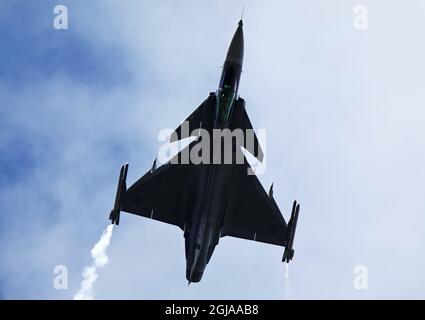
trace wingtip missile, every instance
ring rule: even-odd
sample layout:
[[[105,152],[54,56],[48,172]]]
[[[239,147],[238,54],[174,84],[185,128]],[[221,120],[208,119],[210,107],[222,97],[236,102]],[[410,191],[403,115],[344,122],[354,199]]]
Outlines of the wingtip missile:
[[[285,250],[283,255],[282,262],[284,262],[288,263],[293,259],[294,253],[293,245],[296,229],[298,218],[300,207],[300,205],[296,203],[298,201],[294,201],[291,214],[291,217],[288,223],[287,228],[287,237],[285,246]]]
[[[111,211],[109,216],[109,220],[111,220],[111,224],[114,224],[119,225],[121,207],[123,199],[123,195],[125,194],[127,188],[126,185],[126,181],[128,169],[128,163],[122,165],[120,171],[117,188],[115,200],[113,209]]]

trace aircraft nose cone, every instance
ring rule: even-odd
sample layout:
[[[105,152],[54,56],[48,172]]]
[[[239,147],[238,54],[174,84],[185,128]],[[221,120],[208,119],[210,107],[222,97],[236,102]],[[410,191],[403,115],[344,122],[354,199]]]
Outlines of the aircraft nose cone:
[[[227,53],[226,60],[226,61],[238,64],[242,66],[243,60],[244,47],[243,28],[243,24],[241,19],[238,24],[238,26],[234,35],[232,39]]]

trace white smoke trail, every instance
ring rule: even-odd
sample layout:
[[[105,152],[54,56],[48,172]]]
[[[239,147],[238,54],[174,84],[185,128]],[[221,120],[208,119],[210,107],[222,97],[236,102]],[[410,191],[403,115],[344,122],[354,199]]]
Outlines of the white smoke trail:
[[[93,259],[92,265],[85,267],[82,274],[83,276],[83,280],[81,283],[80,289],[74,297],[74,300],[90,300],[94,299],[94,293],[93,286],[98,277],[97,270],[101,268],[107,264],[108,258],[106,254],[106,250],[110,243],[111,238],[113,229],[113,224],[110,224],[102,233],[100,240],[97,242],[91,251],[91,255]]]
[[[289,281],[289,263],[285,263],[285,280],[288,281]]]
[[[284,292],[284,297],[286,300],[290,300],[294,299],[294,294],[293,286],[291,285],[289,273],[289,263],[284,263],[285,265],[285,269]]]

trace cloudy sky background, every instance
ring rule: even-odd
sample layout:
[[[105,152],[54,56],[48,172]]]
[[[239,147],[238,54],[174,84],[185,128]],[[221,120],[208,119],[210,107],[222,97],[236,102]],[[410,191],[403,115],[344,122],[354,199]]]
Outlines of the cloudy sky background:
[[[290,284],[284,280],[283,248],[231,238],[222,238],[200,283],[187,287],[185,276],[184,241],[179,228],[127,214],[122,214],[120,227],[115,228],[108,254],[110,260],[95,284],[96,298],[164,299],[209,298],[220,299],[349,298],[425,298],[425,197],[424,193],[425,175],[425,45],[423,39],[425,4],[422,0],[396,1],[246,1],[93,1],[29,1],[2,1],[0,8],[0,239],[2,255],[0,262],[0,298],[32,298],[71,299],[80,286],[82,268],[90,263],[90,250],[107,224],[107,217],[113,203],[119,166],[125,162],[130,162],[128,183],[132,183],[149,168],[161,144],[156,137],[162,128],[174,128],[217,86],[223,60],[244,3],[245,59],[239,94],[246,99],[247,109],[255,128],[267,128],[267,171],[260,178],[266,188],[275,183],[275,197],[286,218],[294,198],[302,203],[295,244],[295,257],[290,266]],[[353,8],[359,4],[367,5],[369,15],[369,30],[361,31],[353,29]],[[53,9],[56,4],[65,4],[69,11],[69,30],[54,30]],[[69,273],[69,290],[55,290],[53,268],[57,265],[67,265]],[[353,269],[357,264],[368,267],[368,290],[355,290]]]

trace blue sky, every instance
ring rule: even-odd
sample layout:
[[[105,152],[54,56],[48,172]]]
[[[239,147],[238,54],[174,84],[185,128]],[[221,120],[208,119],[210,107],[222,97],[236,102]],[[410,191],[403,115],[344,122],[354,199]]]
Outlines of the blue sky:
[[[148,169],[160,146],[156,136],[161,129],[175,127],[217,86],[222,61],[244,3],[245,59],[239,94],[246,99],[248,112],[255,127],[267,129],[267,172],[260,178],[266,188],[274,181],[275,196],[286,218],[293,199],[299,200],[302,206],[295,244],[295,257],[290,267],[290,284],[285,283],[281,248],[235,239],[222,238],[200,284],[188,288],[185,279],[184,241],[180,231],[169,226],[123,213],[121,225],[115,229],[108,253],[110,262],[101,272],[95,287],[97,298],[151,299],[156,298],[326,298],[425,298],[424,258],[422,245],[425,241],[425,199],[422,192],[425,180],[424,115],[425,46],[422,40],[424,3],[412,0],[401,5],[395,1],[363,1],[369,12],[369,30],[359,31],[353,28],[353,11],[356,1],[268,1],[260,4],[253,1],[223,1],[168,3],[161,1],[44,1],[3,1],[0,7],[0,197],[1,211],[0,238],[4,255],[0,262],[0,298],[69,299],[78,291],[82,268],[90,262],[90,250],[107,224],[107,216],[113,202],[119,165],[130,162],[128,182],[132,183]],[[54,265],[67,265],[69,273],[69,290],[55,290],[52,285]],[[69,30],[54,30],[53,9],[56,4],[65,4],[69,11]],[[355,265],[368,266],[369,290],[354,290],[353,269]]]

